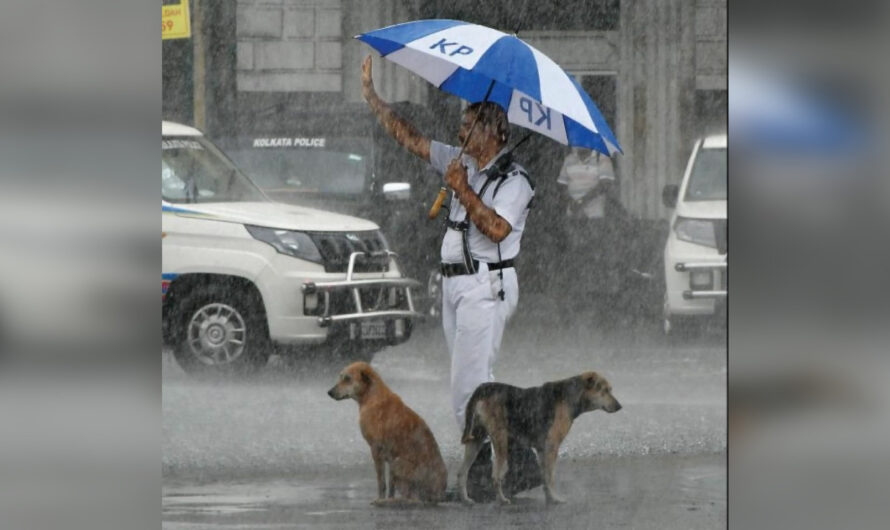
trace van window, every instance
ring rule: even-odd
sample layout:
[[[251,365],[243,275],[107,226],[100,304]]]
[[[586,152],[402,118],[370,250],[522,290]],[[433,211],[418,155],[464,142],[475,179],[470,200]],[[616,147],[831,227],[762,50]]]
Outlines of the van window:
[[[722,148],[699,149],[695,159],[685,194],[685,200],[690,201],[721,200],[727,200],[727,150]]]
[[[242,147],[228,151],[233,160],[253,178],[261,188],[268,192],[295,192],[306,194],[360,195],[368,189],[371,170],[371,161],[367,153],[369,149],[367,138],[321,138],[324,143],[319,147],[299,147],[295,144],[282,147]]]
[[[183,137],[179,138],[166,137],[162,138],[162,198],[172,203],[225,202],[267,201],[263,193],[245,176],[217,149],[209,142],[200,137]]]

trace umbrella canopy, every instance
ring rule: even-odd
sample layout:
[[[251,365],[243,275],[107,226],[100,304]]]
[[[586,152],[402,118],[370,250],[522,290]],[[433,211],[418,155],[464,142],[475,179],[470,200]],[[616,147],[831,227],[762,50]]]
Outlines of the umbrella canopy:
[[[544,54],[516,37],[484,26],[454,20],[433,19],[398,24],[359,35],[355,37],[371,46],[386,58],[414,72],[442,90],[460,97],[472,103],[488,100],[497,103],[505,109],[510,122],[545,135],[563,144],[590,148],[610,156],[616,152],[622,152],[617,140],[594,103],[575,79]]]

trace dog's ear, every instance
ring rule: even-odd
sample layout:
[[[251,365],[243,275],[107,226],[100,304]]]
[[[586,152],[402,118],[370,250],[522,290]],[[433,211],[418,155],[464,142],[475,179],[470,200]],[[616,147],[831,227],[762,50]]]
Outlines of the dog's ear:
[[[360,373],[361,380],[364,385],[370,385],[371,383],[371,379],[367,371],[367,370],[362,369]]]
[[[589,389],[595,389],[600,381],[599,375],[595,372],[587,372],[582,375],[582,379],[584,380],[585,386]]]
[[[559,385],[559,398],[565,401],[571,409],[573,417],[580,415],[585,409],[584,405],[582,402],[584,394],[585,396],[588,383],[584,374],[567,379],[564,384]]]

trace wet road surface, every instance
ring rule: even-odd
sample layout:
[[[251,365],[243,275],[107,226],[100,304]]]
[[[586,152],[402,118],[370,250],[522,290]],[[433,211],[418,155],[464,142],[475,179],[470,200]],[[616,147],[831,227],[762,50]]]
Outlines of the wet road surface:
[[[164,487],[163,514],[165,529],[236,528],[317,528],[324,529],[379,528],[525,528],[530,529],[619,528],[697,529],[724,528],[726,523],[726,476],[723,455],[661,456],[580,459],[567,457],[561,462],[557,477],[560,492],[567,500],[566,505],[546,506],[541,488],[518,494],[512,505],[482,504],[466,507],[458,503],[443,503],[433,507],[381,508],[370,506],[377,490],[371,465],[332,469],[326,473],[303,473],[290,478],[216,482],[201,485],[172,483]]]
[[[376,496],[376,481],[368,450],[357,426],[357,405],[351,401],[334,402],[326,394],[343,364],[316,360],[287,365],[275,357],[263,374],[248,381],[205,381],[188,378],[165,352],[163,402],[163,516],[165,528],[471,528],[723,528],[726,521],[726,362],[724,338],[718,335],[669,346],[653,326],[623,326],[603,333],[595,313],[576,315],[569,323],[546,311],[521,313],[510,323],[495,370],[497,380],[526,387],[596,369],[608,378],[624,409],[613,415],[599,411],[579,416],[562,446],[556,476],[557,490],[569,500],[566,505],[546,507],[540,487],[519,495],[514,506],[481,505],[469,508],[453,502],[427,508],[383,509],[368,505]],[[449,362],[441,332],[435,325],[420,328],[408,343],[380,352],[372,363],[390,387],[426,420],[440,444],[453,486],[462,451],[458,429],[449,407]]]

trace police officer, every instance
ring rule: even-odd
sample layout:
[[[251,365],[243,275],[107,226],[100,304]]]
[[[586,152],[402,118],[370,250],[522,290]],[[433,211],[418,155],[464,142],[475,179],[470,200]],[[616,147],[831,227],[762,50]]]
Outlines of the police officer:
[[[375,92],[371,75],[371,59],[369,55],[362,64],[362,88],[364,97],[386,131],[411,153],[427,161],[444,176],[445,182],[454,190],[441,249],[443,284],[442,318],[446,341],[451,358],[452,407],[459,429],[463,429],[467,402],[478,384],[493,381],[493,366],[502,340],[505,324],[515,310],[518,300],[518,282],[514,264],[520,250],[520,241],[534,192],[530,181],[522,168],[509,160],[506,151],[509,127],[505,111],[495,103],[471,104],[464,113],[458,136],[462,145],[466,142],[463,156],[458,159],[460,148],[429,140],[410,123],[397,115]]]
[[[532,184],[524,170],[512,161],[506,149],[509,127],[505,112],[495,103],[472,104],[465,110],[457,138],[465,147],[463,156],[457,160],[460,148],[429,140],[410,123],[397,115],[375,92],[371,75],[371,56],[362,63],[362,94],[385,130],[408,151],[428,162],[444,176],[445,183],[454,190],[441,251],[443,282],[443,300],[442,317],[446,341],[451,358],[452,408],[460,430],[464,427],[467,402],[478,385],[493,380],[493,366],[502,340],[505,324],[514,312],[518,301],[518,281],[514,266],[520,250],[520,243],[534,192]],[[532,449],[515,444],[510,444],[504,490],[509,495],[541,484],[540,472]],[[495,496],[491,479],[490,444],[486,444],[469,471],[469,495],[476,500],[491,500]]]

